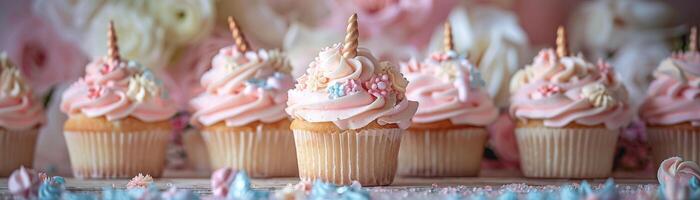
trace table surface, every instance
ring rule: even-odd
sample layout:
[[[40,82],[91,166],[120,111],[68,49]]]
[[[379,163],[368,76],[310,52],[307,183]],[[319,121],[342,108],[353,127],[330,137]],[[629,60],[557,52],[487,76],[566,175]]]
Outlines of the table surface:
[[[463,187],[491,187],[495,188],[506,185],[513,184],[523,184],[529,186],[559,186],[569,184],[581,183],[581,180],[573,179],[538,179],[518,177],[519,173],[512,171],[489,171],[481,173],[480,177],[461,177],[427,178],[397,177],[392,185],[388,186],[369,188],[376,190],[387,191],[418,190],[434,188]],[[99,193],[105,187],[114,186],[120,188],[124,188],[129,179],[117,179],[87,180],[71,178],[66,178],[66,188],[71,191]],[[179,188],[191,190],[200,194],[206,195],[211,193],[209,179],[205,178],[162,178],[154,180],[156,184],[160,189],[165,189],[175,185]],[[613,175],[618,186],[634,186],[639,187],[645,185],[655,185],[658,183],[654,176],[647,173],[640,175],[637,173],[621,173],[617,172]],[[269,190],[277,190],[289,185],[293,185],[299,182],[299,178],[272,178],[268,179],[253,179],[252,183],[254,188]],[[0,198],[9,196],[7,184],[8,182],[7,178],[0,178]],[[179,172],[175,173],[178,177],[194,177],[201,176],[202,173],[188,173]],[[592,180],[586,180],[594,184],[602,183],[607,179],[594,179]],[[166,176],[174,177],[174,174],[166,171]]]

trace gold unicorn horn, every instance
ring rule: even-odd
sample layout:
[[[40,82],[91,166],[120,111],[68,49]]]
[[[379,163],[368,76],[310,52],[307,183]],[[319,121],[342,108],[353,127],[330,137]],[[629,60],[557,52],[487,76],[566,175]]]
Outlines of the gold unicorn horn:
[[[236,22],[233,18],[233,17],[229,16],[228,18],[228,22],[230,30],[236,46],[239,51],[241,52],[245,52],[248,50],[249,46],[248,42],[247,42],[243,33],[238,26]]]
[[[698,35],[697,31],[697,27],[695,26],[693,26],[690,31],[689,42],[689,51],[696,51],[698,50],[697,43],[698,42],[697,39]]]
[[[452,31],[451,25],[449,22],[449,21],[444,23],[444,37],[443,39],[444,51],[447,52],[454,50],[453,36]]]
[[[117,38],[113,20],[110,20],[108,27],[107,35],[108,39],[107,38],[108,53],[108,57],[113,60],[115,61],[119,61],[120,60],[120,56]]]
[[[357,18],[357,14],[356,13],[352,15],[351,15],[348,21],[343,49],[343,56],[347,58],[352,58],[356,56],[357,54],[358,42],[359,34]]]
[[[559,57],[563,57],[568,55],[568,51],[566,35],[565,29],[563,26],[559,26],[557,30],[556,47],[556,52]]]

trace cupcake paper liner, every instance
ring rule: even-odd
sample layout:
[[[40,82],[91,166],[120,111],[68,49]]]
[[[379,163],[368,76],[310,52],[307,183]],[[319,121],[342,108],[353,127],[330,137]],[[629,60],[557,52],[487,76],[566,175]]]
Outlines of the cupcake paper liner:
[[[655,165],[658,167],[662,161],[670,157],[677,156],[681,157],[685,160],[690,160],[696,162],[700,162],[700,129],[676,128],[648,128],[647,131],[649,144],[651,145],[652,154]]]
[[[32,129],[21,131],[17,131],[2,129],[0,129],[0,177],[8,177],[14,170],[23,166],[28,168],[32,168],[37,138],[39,133],[38,129]]]
[[[166,148],[169,142],[170,134],[170,130],[150,130],[152,131],[132,132],[94,132],[64,131],[74,175],[79,178],[130,178],[139,174],[139,173],[148,174],[154,177],[160,177],[164,168],[166,153]]]
[[[331,132],[317,132],[300,129],[293,129],[299,162],[299,174],[301,179],[305,181],[313,181],[318,179],[340,185],[348,185],[357,180],[362,186],[378,186],[391,184],[395,176],[400,143],[403,130],[396,128],[387,128],[383,129],[363,129],[359,131],[350,130]]]
[[[609,130],[605,128],[572,128],[522,127],[515,130],[520,153],[522,173],[527,177],[548,178],[601,178],[608,177],[611,173],[615,148],[619,133],[619,130]]]
[[[425,177],[444,176],[474,176],[478,175],[485,145],[488,134],[484,128],[464,128],[460,129],[417,130],[410,130],[403,135],[399,157],[399,165],[398,174],[404,176],[421,176]]]
[[[244,170],[252,177],[289,177],[298,175],[296,153],[294,143],[294,136],[288,128],[284,129],[268,129],[258,128],[251,131],[201,131],[209,152],[211,164],[213,169],[217,169],[227,167],[231,167],[240,170]]]

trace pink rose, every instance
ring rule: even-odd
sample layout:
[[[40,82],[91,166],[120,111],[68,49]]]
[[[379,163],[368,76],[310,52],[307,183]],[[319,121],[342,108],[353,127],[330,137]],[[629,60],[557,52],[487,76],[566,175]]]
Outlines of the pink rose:
[[[53,28],[42,19],[36,16],[30,15],[31,11],[26,11],[21,14],[22,17],[13,16],[12,19],[7,19],[5,26],[10,28],[3,28],[0,32],[0,49],[4,49],[12,61],[21,68],[22,73],[37,93],[42,94],[46,92],[53,86],[59,83],[66,82],[70,82],[78,78],[82,73],[87,62],[87,58],[77,47],[61,38]]]
[[[187,110],[188,106],[189,100],[203,91],[200,82],[201,77],[211,66],[212,59],[222,47],[233,45],[233,40],[228,30],[220,29],[216,29],[206,38],[194,44],[188,46],[179,52],[179,56],[173,65],[164,70],[161,74],[161,78],[169,92],[169,94],[181,110]]]
[[[497,156],[503,167],[510,168],[517,168],[519,161],[519,152],[517,143],[514,131],[516,126],[514,121],[506,111],[500,115],[496,121],[492,125],[488,126],[488,130],[490,134],[490,141],[489,139],[490,146]]]
[[[331,9],[330,16],[326,24],[332,27],[344,30],[346,25],[347,18],[353,13],[357,13],[361,38],[368,40],[377,37],[395,39],[405,44],[410,44],[421,49],[427,47],[429,41],[435,29],[444,22],[451,10],[456,4],[456,0],[353,0],[349,1],[332,1],[329,5]]]

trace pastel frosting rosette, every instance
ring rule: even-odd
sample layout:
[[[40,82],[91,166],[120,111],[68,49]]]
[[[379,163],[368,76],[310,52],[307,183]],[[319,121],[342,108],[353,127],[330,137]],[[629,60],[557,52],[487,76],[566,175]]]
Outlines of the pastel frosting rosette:
[[[688,199],[696,199],[700,198],[700,191],[698,185],[700,178],[700,168],[696,162],[685,160],[679,157],[670,157],[661,162],[657,172],[657,178],[659,182],[659,188],[657,196],[663,199],[673,200]]]
[[[293,87],[293,80],[290,74],[291,66],[286,56],[278,50],[251,49],[240,31],[233,18],[229,18],[229,24],[236,44],[223,48],[214,56],[211,69],[201,76],[201,83],[205,91],[190,102],[191,106],[194,111],[191,121],[194,126],[199,127],[208,149],[211,163],[212,169],[231,168],[247,171],[251,177],[269,177],[294,176],[298,174],[293,134],[289,128],[290,124],[289,118],[285,111],[287,99],[287,91]],[[254,143],[249,141],[259,141]]]
[[[304,181],[320,180],[341,185],[347,185],[356,180],[363,185],[387,185],[391,183],[395,174],[400,141],[403,130],[410,126],[412,117],[417,109],[417,103],[406,98],[404,93],[408,82],[393,64],[386,62],[379,62],[368,49],[358,48],[357,14],[350,17],[345,43],[333,45],[323,49],[309,66],[306,74],[299,78],[295,88],[289,91],[288,106],[286,110],[293,119],[291,126],[295,137],[300,177]]]
[[[625,87],[619,82],[611,66],[603,61],[593,64],[586,61],[581,55],[575,56],[568,55],[566,48],[563,28],[558,29],[557,50],[547,49],[543,50],[535,57],[534,62],[516,73],[511,82],[512,102],[509,113],[517,120],[516,134],[524,175],[528,177],[569,178],[598,178],[607,177],[611,171],[616,142],[621,128],[629,124],[633,116],[631,112]]]
[[[45,120],[42,104],[33,96],[32,91],[21,74],[20,69],[10,61],[6,53],[1,51],[0,56],[0,177],[8,177],[13,171],[21,166],[31,167],[33,162],[35,148],[40,126]]]
[[[115,32],[111,22],[108,32],[109,55],[94,60],[86,66],[85,75],[72,85],[62,95],[61,110],[69,116],[64,127],[64,132],[73,170],[75,176],[85,178],[132,177],[139,173],[146,173],[157,177],[161,175],[165,161],[165,152],[170,136],[172,128],[169,119],[175,115],[176,109],[173,104],[168,98],[160,83],[149,69],[135,62],[122,59],[119,55]]]
[[[481,77],[478,69],[467,60],[465,56],[460,55],[450,47],[452,37],[450,23],[445,23],[445,36],[448,40],[443,51],[434,53],[422,62],[412,59],[406,63],[402,63],[401,70],[409,82],[406,91],[406,98],[420,103],[412,121],[414,122],[403,137],[399,157],[399,174],[411,176],[478,176],[482,156],[488,133],[485,127],[495,121],[498,116],[498,109],[487,92],[484,88],[485,83]]]
[[[652,147],[652,152],[656,165],[669,156],[679,156],[695,162],[700,161],[700,152],[696,149],[700,148],[700,102],[700,53],[697,48],[697,29],[693,28],[691,32],[690,48],[684,52],[673,53],[670,57],[662,61],[654,73],[655,78],[651,83],[644,101],[640,109],[640,118],[646,122],[649,141]]]

